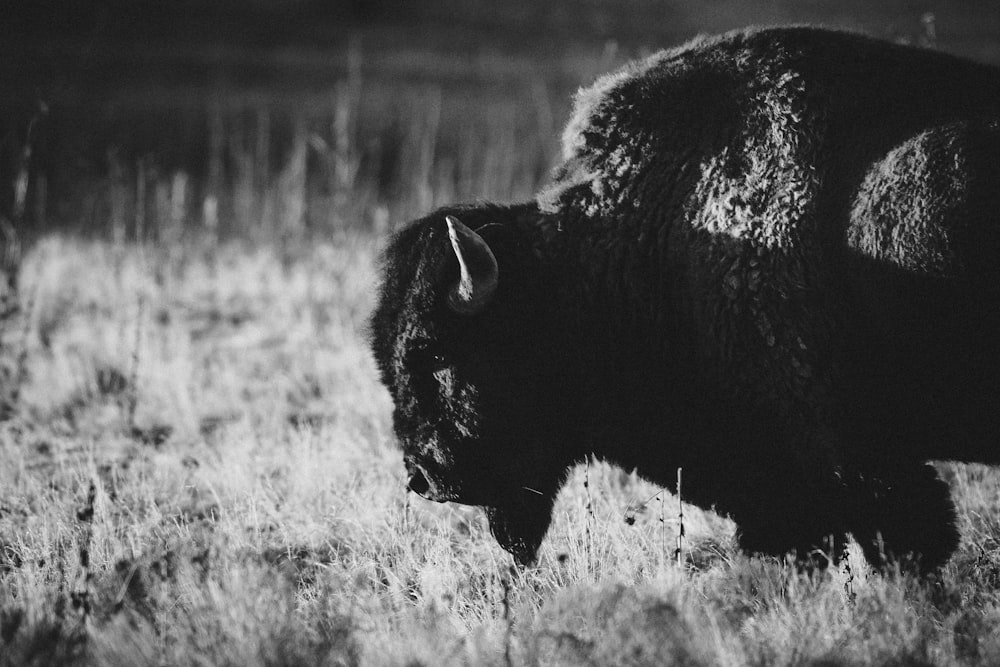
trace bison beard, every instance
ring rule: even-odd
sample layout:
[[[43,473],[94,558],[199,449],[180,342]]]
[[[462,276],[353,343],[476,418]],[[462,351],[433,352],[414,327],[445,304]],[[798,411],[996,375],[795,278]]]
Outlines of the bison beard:
[[[852,534],[875,565],[888,556],[931,569],[945,562],[959,541],[949,489],[926,462],[937,458],[1000,464],[1000,115],[1000,70],[935,52],[832,31],[800,27],[738,31],[655,54],[580,91],[563,138],[563,160],[534,203],[444,208],[399,230],[386,250],[379,301],[371,323],[373,353],[395,404],[394,425],[417,491],[431,499],[483,504],[495,539],[522,564],[532,563],[548,528],[558,486],[570,465],[600,457],[669,488],[677,466],[685,469],[685,500],[731,515],[738,525],[740,546],[750,552],[806,556],[816,547],[835,554]]]

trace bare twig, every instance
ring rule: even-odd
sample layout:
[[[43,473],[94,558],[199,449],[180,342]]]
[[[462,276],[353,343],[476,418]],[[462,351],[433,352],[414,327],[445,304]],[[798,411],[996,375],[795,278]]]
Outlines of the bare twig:
[[[80,627],[85,628],[91,612],[91,594],[93,574],[91,567],[91,551],[93,539],[93,523],[95,511],[96,491],[96,484],[92,479],[88,488],[86,504],[76,512],[76,517],[82,528],[82,535],[78,554],[79,556],[80,572],[70,598],[73,610],[79,615]]]
[[[137,306],[134,341],[132,356],[127,401],[127,422],[129,433],[136,433],[136,415],[139,387],[139,370],[141,355],[145,302],[144,295],[140,293],[137,300]]]
[[[683,540],[685,535],[684,518],[682,498],[682,468],[677,468],[677,487],[678,509],[678,527],[676,543],[675,557],[678,565],[681,565],[683,561]]]
[[[21,390],[28,377],[28,369],[29,339],[31,334],[32,320],[36,306],[41,279],[37,277],[28,295],[28,299],[23,312],[23,320],[21,333],[19,341],[20,347],[15,365],[10,393],[0,408],[0,420],[6,420],[11,418],[17,413]]]
[[[588,459],[585,470],[584,486],[587,500],[586,504],[587,518],[585,530],[585,540],[587,555],[587,565],[588,569],[593,565],[592,530],[591,525],[594,519],[593,503],[590,488],[590,481],[589,477],[590,469],[590,460]]]
[[[503,619],[505,623],[505,633],[504,648],[505,666],[512,667],[513,663],[511,651],[512,647],[513,625],[513,618],[511,612],[510,593],[511,595],[511,577],[515,576],[516,570],[512,564],[501,578],[501,584],[503,588]]]

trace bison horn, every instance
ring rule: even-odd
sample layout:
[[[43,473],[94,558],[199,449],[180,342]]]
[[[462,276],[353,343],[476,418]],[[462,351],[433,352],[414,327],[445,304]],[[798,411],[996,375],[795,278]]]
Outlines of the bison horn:
[[[450,241],[460,267],[460,277],[451,289],[448,296],[448,303],[452,310],[463,315],[471,315],[480,312],[489,302],[496,290],[498,282],[498,266],[496,258],[486,242],[481,236],[454,217],[446,216]]]

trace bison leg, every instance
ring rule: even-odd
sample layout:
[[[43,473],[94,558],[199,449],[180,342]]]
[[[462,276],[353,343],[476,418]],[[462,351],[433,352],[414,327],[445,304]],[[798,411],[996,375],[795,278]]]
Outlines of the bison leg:
[[[524,566],[529,566],[535,563],[538,550],[551,522],[554,498],[546,496],[526,496],[516,501],[510,501],[502,505],[489,506],[485,508],[491,532],[502,548],[511,553],[518,564]]]
[[[771,494],[751,511],[737,514],[739,546],[746,552],[780,556],[792,553],[801,564],[824,567],[831,562],[836,562],[842,556],[846,542],[846,524],[839,515],[836,489],[833,484],[815,485],[807,489],[800,478],[785,484],[779,479],[773,480]]]
[[[741,526],[738,535],[738,542],[742,550],[751,553],[777,556],[792,555],[801,566],[825,568],[829,564],[836,564],[843,555],[846,545],[846,534],[841,530],[834,530],[823,536],[815,527],[805,526],[790,527],[786,524],[777,530],[772,525],[757,525]]]
[[[729,469],[729,485],[715,489],[713,504],[722,512],[731,515],[738,527],[737,539],[742,551],[756,553],[783,557],[791,552],[803,564],[824,566],[840,557],[846,542],[847,522],[844,517],[843,486],[839,466],[815,456],[807,462],[791,455],[796,448],[779,449],[772,445],[769,457],[757,455],[740,459],[737,469]],[[797,448],[814,453],[828,449],[823,445]],[[752,443],[745,451],[758,452],[763,448]]]
[[[944,564],[958,545],[959,535],[956,525],[956,513],[948,485],[938,477],[934,468],[929,465],[921,465],[899,472],[870,478],[859,476],[848,503],[852,508],[851,531],[871,564],[884,569],[891,568],[894,563],[919,572],[930,571]]]

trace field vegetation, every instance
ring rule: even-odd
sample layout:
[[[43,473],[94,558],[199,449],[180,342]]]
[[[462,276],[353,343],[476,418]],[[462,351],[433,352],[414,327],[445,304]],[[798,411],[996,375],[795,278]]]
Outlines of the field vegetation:
[[[389,397],[378,383],[365,338],[382,242],[396,225],[446,201],[527,199],[549,172],[571,88],[642,50],[607,42],[583,55],[532,57],[483,48],[461,62],[405,42],[376,50],[376,32],[342,42],[321,84],[316,53],[274,51],[244,79],[124,81],[92,96],[58,85],[9,112],[4,128],[4,268],[9,276],[0,314],[0,665],[871,665],[1000,665],[1000,471],[979,466],[941,463],[959,508],[962,545],[943,571],[924,580],[873,573],[855,548],[841,567],[805,573],[783,559],[748,557],[736,551],[731,521],[686,505],[631,473],[594,461],[581,462],[565,485],[538,566],[521,570],[493,541],[479,509],[427,502],[406,492],[403,466],[391,432]],[[915,16],[909,38],[929,40],[926,22]],[[168,53],[163,71],[177,72],[177,53]],[[683,486],[693,489],[700,480],[687,470]]]

